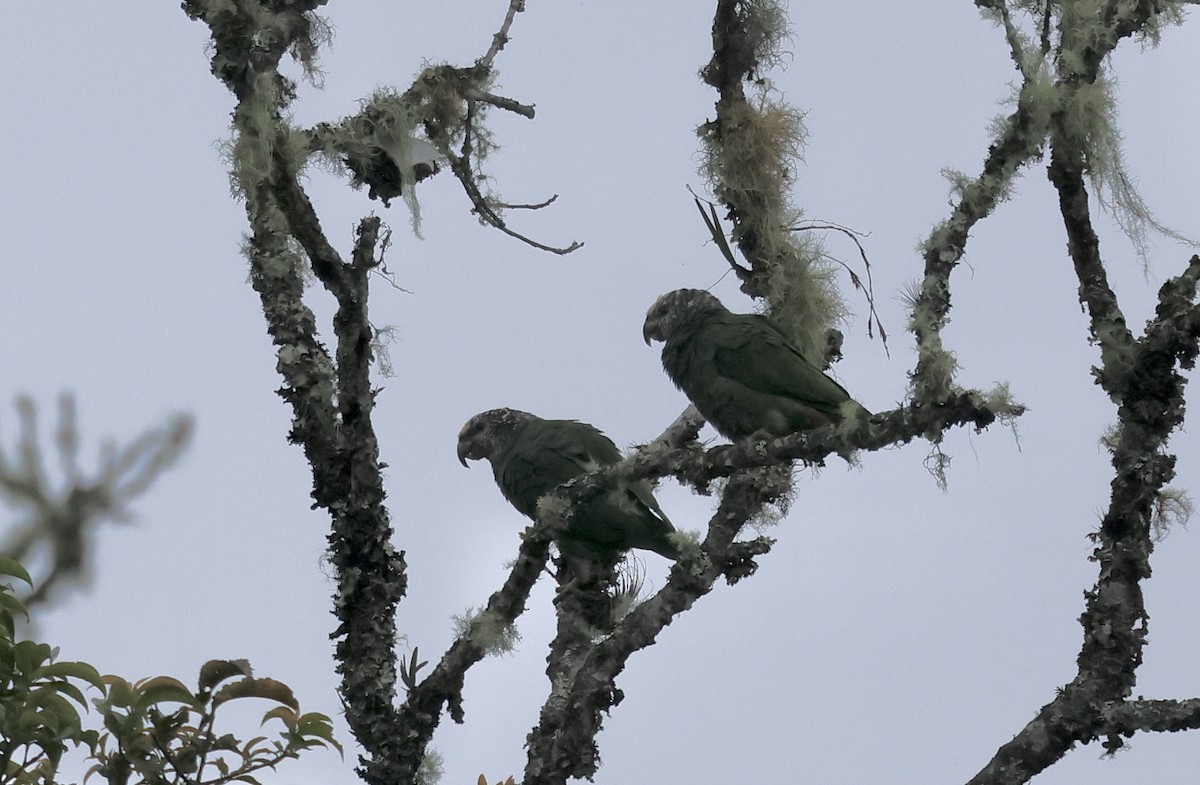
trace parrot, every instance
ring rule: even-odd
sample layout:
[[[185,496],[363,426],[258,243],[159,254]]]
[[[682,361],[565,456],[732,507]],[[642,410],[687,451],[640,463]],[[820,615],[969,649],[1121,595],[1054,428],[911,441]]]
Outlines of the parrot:
[[[859,408],[845,389],[804,357],[778,326],[765,316],[731,313],[712,293],[697,289],[679,289],[660,296],[648,311],[642,333],[647,346],[653,341],[663,341],[662,362],[665,372],[719,433],[732,440],[753,436],[776,437],[840,422],[843,418],[843,404],[849,401]]]
[[[622,460],[621,453],[612,441],[592,425],[574,420],[544,419],[521,410],[499,408],[476,414],[465,423],[458,435],[457,452],[460,463],[487,458],[491,465],[496,483],[506,499],[522,514],[536,520],[539,499],[573,478]],[[681,553],[669,535],[676,531],[651,492],[648,481],[623,482],[584,504],[572,517],[566,530],[559,535],[557,545],[578,586],[594,582],[593,567],[598,563],[610,568],[622,552],[634,548],[652,551],[675,561]]]

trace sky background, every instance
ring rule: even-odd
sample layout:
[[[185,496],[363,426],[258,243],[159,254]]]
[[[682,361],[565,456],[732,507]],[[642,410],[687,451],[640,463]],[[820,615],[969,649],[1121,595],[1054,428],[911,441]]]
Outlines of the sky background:
[[[42,617],[41,633],[62,655],[132,678],[170,673],[190,683],[205,659],[241,657],[294,687],[304,709],[339,715],[330,641],[332,585],[321,562],[329,520],[309,507],[310,473],[300,450],[285,443],[291,413],[277,395],[274,353],[238,247],[246,224],[218,154],[234,100],[209,72],[205,29],[170,3],[6,4],[1,12],[0,319],[0,443],[12,445],[18,393],[38,401],[49,432],[57,394],[75,392],[85,439],[129,438],[180,410],[196,417],[196,434],[185,459],[137,503],[134,522],[100,531],[91,587]],[[1052,190],[1041,164],[1026,171],[1011,199],[976,229],[952,282],[954,307],[944,341],[959,355],[961,384],[986,389],[1003,380],[1029,409],[1018,429],[948,433],[949,491],[941,492],[923,466],[930,447],[920,442],[800,475],[794,507],[753,579],[714,590],[633,659],[617,683],[627,697],[606,722],[598,782],[965,782],[1074,675],[1084,591],[1096,580],[1087,537],[1107,503],[1110,468],[1098,441],[1115,412],[1088,372],[1099,354],[1090,346]],[[396,230],[386,262],[401,290],[376,281],[370,316],[397,331],[376,412],[397,546],[408,552],[410,594],[399,610],[399,627],[430,660],[452,641],[451,615],[481,604],[502,579],[526,521],[503,501],[485,464],[464,471],[454,458],[457,429],[475,412],[499,406],[592,422],[623,446],[655,437],[686,405],[639,336],[645,309],[663,291],[708,286],[734,311],[751,309],[707,235],[686,188],[703,192],[694,128],[712,116],[713,93],[695,75],[709,57],[712,4],[667,0],[650,4],[530,2],[498,60],[500,93],[538,107],[536,120],[493,114],[495,188],[513,203],[560,197],[544,212],[512,216],[512,226],[550,244],[587,243],[567,258],[543,254],[476,223],[456,182],[444,174],[420,186],[424,241],[413,238],[403,203],[386,209],[314,168],[308,182],[330,238],[346,253],[358,218],[374,210]],[[866,303],[855,293],[839,380],[873,412],[901,402],[914,355],[899,292],[922,273],[917,246],[950,211],[945,166],[976,174],[1015,74],[1002,35],[965,0],[896,4],[792,2],[793,37],[775,86],[807,115],[810,138],[793,197],[809,216],[863,231],[892,356],[866,334]],[[303,87],[294,109],[300,124],[339,120],[378,86],[406,87],[426,59],[466,64],[486,50],[507,3],[457,0],[428,4],[357,1],[327,7],[337,38],[323,56],[325,90]],[[1200,77],[1200,26],[1169,29],[1157,50],[1124,43],[1115,60],[1128,165],[1162,223],[1199,237],[1197,107],[1189,92]],[[522,773],[524,740],[545,694],[544,652],[553,630],[550,580],[534,588],[516,654],[479,663],[466,677],[466,726],[444,725],[435,738],[450,784]],[[1146,587],[1150,642],[1136,692],[1149,698],[1200,696],[1197,533],[1179,529],[1158,547]],[[1036,780],[1057,785],[1182,781],[1197,771],[1200,735],[1142,735],[1111,761],[1095,746],[1076,750]],[[1171,241],[1157,242],[1145,271],[1127,241],[1103,218],[1102,251],[1129,323],[1140,332],[1162,280],[1182,270],[1191,251]],[[354,753],[312,752],[264,781],[351,784]],[[679,528],[702,528],[714,504],[666,481],[657,495]],[[1195,489],[1197,437],[1183,432],[1170,443],[1179,454],[1177,486]],[[646,554],[651,583],[662,585],[667,562]],[[330,300],[315,289],[308,300],[329,326]],[[829,252],[855,260],[853,245],[833,235]]]

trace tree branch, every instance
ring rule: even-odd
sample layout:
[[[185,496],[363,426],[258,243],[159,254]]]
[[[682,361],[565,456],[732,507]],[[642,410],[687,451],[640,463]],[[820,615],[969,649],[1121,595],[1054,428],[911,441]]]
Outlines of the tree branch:
[[[1139,340],[1131,335],[1109,283],[1090,218],[1083,174],[1090,139],[1076,129],[1085,122],[1071,114],[1076,92],[1099,79],[1101,63],[1121,39],[1141,29],[1157,11],[1153,3],[1107,4],[1099,32],[1063,23],[1061,47],[1073,56],[1060,58],[1060,74],[1055,86],[1059,106],[1052,119],[1049,176],[1058,193],[1070,253],[1079,283],[1079,298],[1090,314],[1090,336],[1100,345],[1101,365],[1094,372],[1098,382],[1118,406],[1118,429],[1108,442],[1114,469],[1110,503],[1094,540],[1098,543],[1092,557],[1100,567],[1095,587],[1086,593],[1086,608],[1080,619],[1085,637],[1077,660],[1078,674],[969,782],[973,783],[1023,783],[1061,758],[1073,745],[1103,738],[1110,753],[1123,745],[1121,738],[1156,724],[1187,723],[1195,708],[1186,704],[1128,702],[1146,641],[1148,619],[1140,582],[1151,574],[1149,559],[1153,548],[1152,518],[1155,501],[1174,474],[1175,457],[1164,452],[1166,441],[1183,420],[1184,382],[1174,366],[1192,367],[1200,344],[1200,318],[1195,300],[1200,258],[1193,257],[1184,274],[1161,287],[1156,314]]]
[[[282,114],[294,95],[294,86],[277,71],[285,51],[312,49],[306,13],[321,3],[293,3],[275,13],[261,7],[189,1],[184,10],[209,24],[214,43],[213,70],[239,100],[234,113],[236,175],[243,190],[252,234],[247,250],[251,263],[251,281],[261,300],[285,383],[279,394],[294,408],[290,440],[302,446],[313,472],[313,499],[331,514],[330,550],[338,581],[334,610],[339,619],[337,653],[347,720],[365,751],[359,772],[371,784],[400,782],[405,763],[395,755],[395,607],[407,588],[404,557],[393,550],[377,443],[370,418],[374,397],[369,381],[372,330],[367,318],[369,272],[377,265],[373,252],[379,238],[379,218],[362,220],[352,263],[347,265],[327,241],[308,198],[296,180],[297,162],[304,157],[291,147]],[[305,248],[314,272],[339,303],[333,322],[337,343],[333,359],[318,339],[315,318],[303,301],[302,263],[288,244],[291,235]]]
[[[1001,132],[989,149],[980,175],[964,187],[949,219],[934,230],[924,244],[924,277],[913,309],[912,328],[918,346],[918,361],[911,376],[913,397],[917,401],[936,402],[949,395],[954,388],[952,377],[954,362],[942,346],[941,331],[947,322],[950,305],[950,274],[964,255],[969,233],[977,223],[988,215],[1005,196],[1017,172],[1040,153],[1048,128],[1041,116],[1034,108],[1035,99],[1031,83],[1026,82],[1021,89],[1016,110],[1008,117]]]

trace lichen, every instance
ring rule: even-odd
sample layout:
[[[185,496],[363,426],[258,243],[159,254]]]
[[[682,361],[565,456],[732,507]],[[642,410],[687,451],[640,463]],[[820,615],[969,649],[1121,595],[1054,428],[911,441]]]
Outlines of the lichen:
[[[466,637],[489,656],[498,656],[512,653],[521,639],[520,633],[514,624],[507,623],[495,613],[486,609],[472,607],[460,614],[452,615],[456,637]]]

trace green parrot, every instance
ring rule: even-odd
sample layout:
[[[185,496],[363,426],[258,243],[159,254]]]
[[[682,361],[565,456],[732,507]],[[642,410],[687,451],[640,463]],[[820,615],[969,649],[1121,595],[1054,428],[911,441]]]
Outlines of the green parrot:
[[[777,326],[764,316],[731,313],[711,292],[695,289],[681,289],[662,295],[648,311],[642,333],[648,346],[652,340],[663,341],[662,362],[667,374],[719,433],[734,440],[755,435],[779,436],[842,421],[843,404],[852,400],[846,390],[806,359]]]
[[[462,428],[458,436],[457,453],[461,464],[485,458],[490,462],[497,485],[514,508],[531,519],[536,519],[539,499],[571,479],[621,460],[621,453],[610,439],[592,425],[572,420],[547,420],[522,411],[502,407],[474,415]],[[668,536],[675,530],[655,499],[646,480],[619,484],[578,509],[556,543],[577,584],[590,584],[596,564],[611,568],[622,552],[631,548],[646,549],[676,560],[680,551]]]

